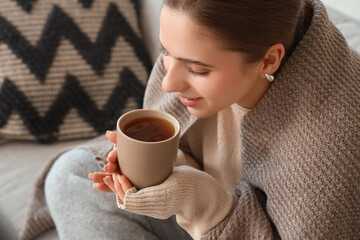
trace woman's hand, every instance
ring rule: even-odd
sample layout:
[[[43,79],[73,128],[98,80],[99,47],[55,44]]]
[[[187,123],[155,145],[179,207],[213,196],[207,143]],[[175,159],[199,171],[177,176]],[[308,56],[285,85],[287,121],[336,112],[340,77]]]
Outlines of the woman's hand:
[[[111,177],[112,179],[112,174],[110,173],[99,172],[95,172],[93,173],[89,173],[88,178],[94,182],[94,183],[93,187],[103,192],[108,192],[112,193],[114,192],[104,181],[104,179],[107,177]]]
[[[117,139],[116,135],[116,131],[108,131],[106,132],[106,136],[114,145],[114,146],[113,150],[109,153],[107,158],[108,164],[104,166],[104,171],[108,172],[109,173],[120,173],[120,170],[118,165],[117,156],[116,139]]]
[[[120,198],[122,202],[124,201],[124,197],[126,192],[127,191],[133,187],[129,180],[128,180],[126,176],[118,174],[119,173],[108,173],[97,172],[93,173],[89,173],[89,178],[95,183],[93,187],[103,192],[105,192],[116,193]]]
[[[112,151],[108,155],[108,159],[107,157],[108,164],[104,166],[104,172],[98,172],[90,173],[88,177],[94,182],[94,188],[104,192],[116,193],[121,200],[124,201],[124,196],[127,190],[131,189],[133,186],[125,176],[120,174],[121,173],[118,164],[117,158],[116,139],[116,131],[107,131],[106,134],[107,138],[113,143],[114,143],[114,147]]]

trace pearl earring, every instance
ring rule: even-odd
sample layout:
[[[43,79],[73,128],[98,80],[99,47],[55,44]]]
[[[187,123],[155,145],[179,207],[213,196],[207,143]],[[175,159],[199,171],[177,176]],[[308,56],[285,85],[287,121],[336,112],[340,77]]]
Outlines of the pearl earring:
[[[265,77],[271,82],[275,81],[274,80],[274,76],[269,74],[265,74]]]

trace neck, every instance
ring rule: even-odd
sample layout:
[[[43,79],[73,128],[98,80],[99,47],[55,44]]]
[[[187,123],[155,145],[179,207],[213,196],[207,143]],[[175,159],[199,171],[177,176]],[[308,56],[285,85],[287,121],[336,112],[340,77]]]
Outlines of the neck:
[[[255,107],[262,98],[271,84],[267,79],[260,79],[257,84],[254,85],[252,89],[247,95],[247,96],[237,103],[240,106],[249,109],[251,109],[255,108]]]

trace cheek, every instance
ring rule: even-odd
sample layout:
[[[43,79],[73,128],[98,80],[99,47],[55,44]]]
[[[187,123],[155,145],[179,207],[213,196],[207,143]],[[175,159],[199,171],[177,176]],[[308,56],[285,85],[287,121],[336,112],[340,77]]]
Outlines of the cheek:
[[[217,100],[222,96],[227,94],[227,89],[225,85],[224,87],[223,81],[220,80],[222,79],[217,79],[213,78],[215,79],[205,79],[207,80],[202,79],[199,81],[193,81],[193,87],[196,88],[199,93],[204,97],[212,101]]]
[[[212,83],[214,84],[209,84],[209,88],[213,89],[214,92],[219,91],[225,91],[225,92],[235,87],[235,79],[233,75],[227,74],[221,74],[217,76],[213,76],[216,77]]]
[[[228,75],[223,75],[219,76],[213,81],[211,81],[211,84],[206,84],[203,86],[204,92],[206,95],[213,99],[223,99],[223,100],[236,97],[239,94],[241,94],[241,89],[242,84],[243,84],[240,76]]]

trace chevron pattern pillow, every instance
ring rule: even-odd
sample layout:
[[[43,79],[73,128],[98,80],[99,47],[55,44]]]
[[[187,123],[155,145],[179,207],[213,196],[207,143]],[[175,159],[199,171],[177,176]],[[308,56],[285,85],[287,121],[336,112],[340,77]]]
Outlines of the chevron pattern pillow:
[[[152,66],[141,37],[137,12],[137,2],[132,0],[0,0],[0,139],[18,139],[45,142],[93,137],[115,127],[116,121],[121,114],[129,110],[141,107],[146,82]]]

